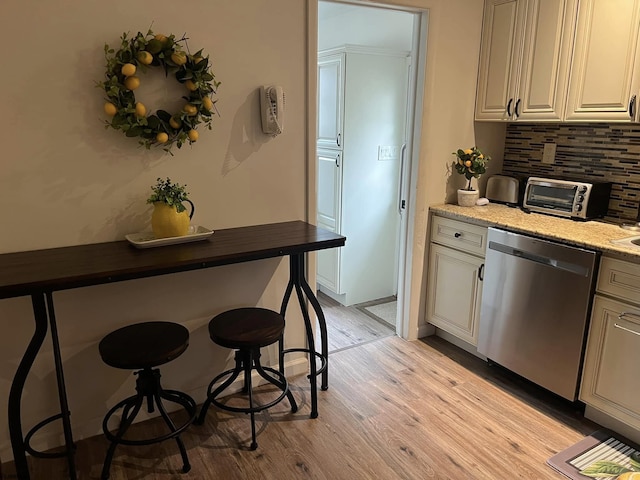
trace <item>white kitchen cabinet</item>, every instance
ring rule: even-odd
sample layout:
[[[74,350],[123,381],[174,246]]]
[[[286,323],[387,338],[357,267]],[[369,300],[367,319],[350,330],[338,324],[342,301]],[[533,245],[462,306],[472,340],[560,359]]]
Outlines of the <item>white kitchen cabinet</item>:
[[[427,321],[437,327],[472,345],[477,345],[478,333],[478,322],[480,314],[480,305],[482,294],[482,279],[487,233],[487,228],[441,217],[436,216],[432,218],[431,235],[431,242],[429,254],[427,308]]]
[[[361,47],[347,46],[319,54],[318,127],[318,171],[318,224],[347,237],[347,243],[338,251],[323,251],[318,254],[318,282],[330,296],[346,306],[395,295],[397,291],[399,229],[401,218],[399,191],[407,115],[407,94],[410,63],[408,53]]]
[[[636,429],[640,429],[640,378],[637,371],[640,364],[640,309],[596,294],[593,309],[580,396],[582,401]]]
[[[560,121],[563,117],[566,99],[569,70],[569,62],[574,32],[577,0],[486,0],[485,5],[476,102],[476,120],[493,121]]]
[[[580,398],[586,404],[636,429],[640,429],[640,376],[637,369],[640,364],[640,265],[609,258],[602,257],[586,349]]]
[[[640,0],[580,0],[574,49],[571,64],[571,74],[568,97],[566,121],[637,121],[637,98],[639,83],[638,60],[638,46],[640,11]]]
[[[318,62],[318,98],[322,100],[318,102],[317,143],[318,148],[341,148],[343,118],[344,112],[344,101],[343,97],[344,87],[344,67],[345,53],[339,52],[320,56]]]
[[[317,156],[318,184],[323,187],[318,191],[317,214],[318,226],[325,228],[333,232],[339,232],[340,221],[342,173],[341,164],[341,151],[318,149]],[[317,274],[319,282],[335,292],[340,292],[340,260],[341,248],[318,250]]]

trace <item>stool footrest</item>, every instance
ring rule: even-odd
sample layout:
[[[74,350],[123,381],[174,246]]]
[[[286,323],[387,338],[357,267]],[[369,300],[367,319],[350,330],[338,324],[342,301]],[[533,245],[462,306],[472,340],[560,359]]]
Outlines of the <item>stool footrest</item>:
[[[279,387],[284,384],[284,388],[279,396],[267,404],[257,405],[250,407],[236,407],[227,405],[219,401],[216,396],[223,392],[227,386],[224,382],[212,391],[212,386],[226,376],[236,373],[236,369],[230,369],[223,372],[214,378],[210,384],[208,394],[211,403],[224,410],[239,413],[253,413],[265,410],[275,405],[284,399],[289,392],[289,387],[285,376],[275,369],[268,367],[260,367],[265,371],[274,374],[277,378],[264,378],[270,383]],[[279,383],[273,383],[274,380]]]
[[[43,420],[30,429],[24,438],[24,449],[31,455],[38,458],[49,458],[47,459],[66,457],[70,452],[65,448],[64,450],[55,452],[44,452],[36,450],[29,444],[34,434],[39,430],[55,420],[62,420],[64,415],[60,413],[49,417]],[[75,444],[71,447],[75,452]],[[67,412],[67,416],[69,416],[71,412]]]
[[[328,362],[326,357],[319,352],[315,351],[312,352],[309,348],[291,348],[282,350],[281,355],[285,356],[284,355],[289,353],[300,352],[310,354],[314,353],[315,358],[321,359],[321,366],[316,371],[316,376],[322,374],[326,370]]]
[[[112,408],[105,417],[103,424],[104,435],[109,440],[118,444],[138,446],[158,443],[176,437],[192,424],[196,416],[196,403],[191,397],[184,393],[173,390],[163,390],[160,394],[160,398],[176,403],[184,407],[190,417],[181,425],[174,430],[164,435],[156,437],[137,440],[119,438],[108,430],[107,424],[112,415],[117,411],[124,407],[127,411],[141,398],[137,395],[131,396],[121,401]]]

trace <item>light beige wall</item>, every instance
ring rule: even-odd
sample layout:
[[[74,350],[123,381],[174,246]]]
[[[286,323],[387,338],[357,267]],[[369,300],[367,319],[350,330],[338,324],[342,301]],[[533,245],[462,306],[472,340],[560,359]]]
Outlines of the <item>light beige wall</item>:
[[[187,183],[197,209],[194,221],[215,229],[258,222],[300,218],[304,215],[304,186],[299,180],[304,174],[305,110],[304,81],[306,53],[301,39],[305,34],[304,2],[292,0],[263,1],[233,2],[193,0],[186,9],[166,0],[151,2],[43,1],[5,0],[0,24],[13,45],[6,49],[5,65],[12,65],[11,74],[0,77],[0,94],[5,113],[0,136],[2,143],[0,190],[1,205],[16,205],[15,214],[7,217],[0,240],[0,252],[116,240],[147,225],[149,208],[144,201],[157,176],[169,176],[176,181]],[[150,24],[154,31],[187,35],[190,50],[204,49],[210,56],[216,76],[222,83],[218,94],[220,116],[214,119],[214,131],[204,131],[194,147],[185,146],[172,157],[158,149],[147,152],[118,131],[103,129],[102,92],[94,84],[104,78],[104,42],[117,46],[121,32],[146,31]],[[287,96],[286,133],[274,140],[260,132],[257,86],[269,83],[282,84]],[[292,12],[284,18],[278,11],[286,10]]]
[[[194,222],[212,229],[306,218],[306,81],[307,75],[306,2],[298,0],[191,1],[187,4],[173,1],[3,0],[0,27],[6,40],[0,84],[0,103],[4,110],[0,137],[0,203],[6,212],[0,230],[0,253],[117,240],[148,226],[151,209],[144,203],[157,176],[187,184],[196,208]],[[98,433],[100,419],[112,403],[133,391],[134,381],[129,372],[114,371],[100,364],[96,343],[110,330],[131,322],[158,319],[182,321],[191,331],[191,346],[183,356],[163,369],[163,381],[175,388],[184,388],[201,402],[207,382],[230,361],[229,351],[212,347],[205,330],[208,318],[228,307],[257,304],[277,309],[288,278],[287,262],[278,259],[56,293],[55,298],[74,430],[79,437]],[[145,32],[151,25],[154,32],[187,36],[192,53],[201,48],[209,55],[220,86],[214,130],[201,132],[199,143],[176,150],[173,158],[160,150],[145,151],[119,131],[103,129],[103,94],[94,84],[105,76],[104,43],[117,46],[122,32]],[[29,298],[0,300],[0,412],[5,415],[9,387],[18,360],[34,328]],[[56,393],[49,341],[28,380],[23,404],[25,429],[56,410]],[[274,139],[261,134],[257,87],[264,84],[282,84],[286,93],[285,133]],[[299,314],[293,313],[286,341],[298,344],[303,340]],[[7,423],[0,420],[0,458],[10,459]],[[42,435],[41,446],[55,445],[57,438]]]
[[[194,222],[214,229],[305,217],[305,166],[307,159],[305,76],[307,71],[305,2],[298,0],[192,1],[183,12],[174,1],[128,2],[4,0],[0,22],[5,37],[13,41],[3,54],[4,65],[13,65],[12,75],[0,75],[0,98],[5,109],[0,136],[4,150],[0,158],[0,204],[12,206],[0,232],[0,252],[115,240],[147,226],[150,209],[143,203],[156,176],[167,176],[188,185],[197,208]],[[206,323],[210,316],[229,306],[254,303],[276,308],[286,282],[287,262],[269,260],[255,263],[62,292],[55,296],[75,431],[82,436],[99,432],[99,420],[107,408],[133,388],[132,376],[103,367],[97,357],[97,342],[107,331],[130,322],[166,318],[184,322],[192,331],[192,343],[184,356],[163,369],[163,378],[175,388],[183,388],[201,399],[207,379],[229,359],[228,352],[211,346],[206,336]],[[115,44],[123,31],[145,31],[153,21],[153,30],[188,35],[191,48],[206,48],[221,85],[218,104],[222,118],[215,119],[213,132],[202,132],[199,143],[177,152],[175,157],[141,150],[119,132],[102,129],[102,98],[94,83],[104,75],[103,43]],[[479,145],[494,156],[492,167],[499,171],[505,127],[472,122],[482,9],[482,0],[386,0],[389,5],[429,10],[427,73],[422,110],[422,145],[419,155],[413,247],[411,323],[414,338],[423,319],[425,258],[428,205],[445,201],[457,187],[448,184],[451,153],[459,146]],[[0,411],[6,411],[6,398],[15,366],[33,329],[28,298],[0,301],[0,354]],[[26,387],[24,427],[55,411],[55,389],[49,349],[38,360]],[[287,93],[286,133],[273,140],[260,134],[257,86],[272,83],[282,84]],[[4,461],[10,457],[5,426],[0,433],[0,455]],[[288,340],[300,340],[302,331],[290,328]]]

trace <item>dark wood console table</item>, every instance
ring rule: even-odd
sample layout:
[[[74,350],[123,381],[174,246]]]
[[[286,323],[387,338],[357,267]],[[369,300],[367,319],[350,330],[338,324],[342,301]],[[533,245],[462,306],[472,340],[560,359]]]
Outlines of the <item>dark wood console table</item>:
[[[322,374],[321,389],[328,389],[328,345],[325,319],[317,299],[307,282],[305,274],[305,253],[318,250],[343,246],[347,238],[301,221],[287,222],[218,230],[208,240],[146,249],[137,249],[125,241],[120,241],[5,254],[0,254],[0,299],[31,295],[35,327],[34,332],[15,374],[10,390],[8,406],[8,420],[17,478],[23,480],[30,479],[26,453],[39,456],[66,456],[69,464],[69,478],[76,480],[73,446],[73,442],[53,300],[53,292],[63,290],[213,267],[276,257],[288,256],[290,260],[290,278],[282,301],[281,312],[284,316],[292,291],[296,290],[307,333],[307,347],[287,350],[309,352],[311,392],[311,418],[317,417],[317,375]],[[50,326],[61,412],[37,424],[25,436],[22,429],[21,402],[25,382]],[[41,427],[54,420],[62,420],[66,450],[61,454],[44,454],[33,450],[29,444],[30,436]],[[310,303],[318,318],[320,328],[321,350],[317,353],[310,318],[305,299]],[[318,370],[316,366],[316,356],[322,359],[322,367]]]

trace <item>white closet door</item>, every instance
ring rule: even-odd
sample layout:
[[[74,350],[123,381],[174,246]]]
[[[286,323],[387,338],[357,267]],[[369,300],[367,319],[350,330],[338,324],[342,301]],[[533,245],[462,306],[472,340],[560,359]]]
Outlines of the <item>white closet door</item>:
[[[397,272],[399,227],[401,218],[399,211],[399,178],[402,159],[402,146],[405,140],[409,62],[407,56],[348,52],[346,58],[344,149],[343,154],[342,233],[348,240],[342,250],[341,283],[348,304],[356,304],[397,294]]]

